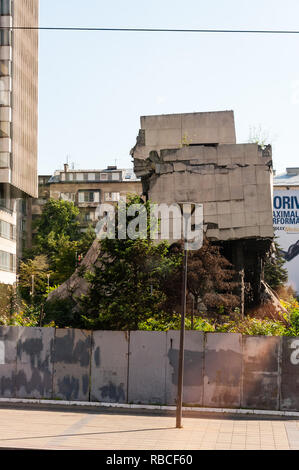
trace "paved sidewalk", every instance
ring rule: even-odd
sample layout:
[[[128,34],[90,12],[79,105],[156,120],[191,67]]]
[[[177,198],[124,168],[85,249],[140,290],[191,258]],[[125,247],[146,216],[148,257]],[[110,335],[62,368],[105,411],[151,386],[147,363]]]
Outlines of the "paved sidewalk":
[[[167,414],[126,411],[119,410],[109,411],[101,409],[93,410],[77,410],[71,409],[27,407],[11,407],[0,406],[0,448],[31,449],[102,450],[241,450],[280,450],[299,449],[299,420],[280,418],[237,416],[197,415],[193,417],[189,414],[183,418],[184,429],[175,429],[175,416]]]

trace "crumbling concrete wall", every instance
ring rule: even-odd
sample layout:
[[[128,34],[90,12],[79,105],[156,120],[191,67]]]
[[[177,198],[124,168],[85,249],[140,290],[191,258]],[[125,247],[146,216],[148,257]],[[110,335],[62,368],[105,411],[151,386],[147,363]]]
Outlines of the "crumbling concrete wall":
[[[0,327],[0,398],[37,398],[120,403],[175,405],[177,393],[179,345],[179,331],[157,332],[138,331],[134,332],[97,331],[93,332],[69,329],[63,330],[46,328]],[[196,331],[186,331],[183,404],[221,408],[238,408],[299,411],[298,385],[299,381],[299,338],[242,336],[238,334],[205,333]]]
[[[141,127],[137,140],[137,145],[134,150],[134,157],[144,159],[148,157],[150,152],[154,150],[159,152],[162,149],[175,149],[187,144],[191,145],[202,144],[235,144],[236,142],[234,115],[233,111],[220,111],[218,112],[209,112],[144,116],[140,117]]]
[[[133,151],[135,170],[136,174],[142,177],[145,193],[152,202],[171,204],[181,202],[194,202],[203,204],[204,223],[207,227],[207,237],[211,240],[238,240],[244,238],[273,238],[272,203],[272,181],[273,177],[271,165],[272,155],[270,147],[263,151],[257,144],[234,144],[236,145],[198,146],[186,146],[178,149],[162,150],[149,154],[147,159],[135,157],[142,151]]]
[[[243,294],[244,288],[243,279],[246,286],[245,304],[247,308],[260,306],[262,298],[263,264],[270,251],[274,235],[272,215],[272,182],[273,178],[272,165],[272,146],[261,147],[256,144],[236,144],[233,111],[227,111],[216,113],[197,113],[141,117],[141,126],[135,147],[131,151],[134,161],[134,170],[137,176],[141,177],[144,195],[155,204],[195,203],[203,205],[203,224],[208,240],[222,245],[225,255],[239,273],[244,272],[244,277],[240,276],[240,309],[244,310]],[[169,243],[183,238],[183,227],[180,233],[169,232]]]

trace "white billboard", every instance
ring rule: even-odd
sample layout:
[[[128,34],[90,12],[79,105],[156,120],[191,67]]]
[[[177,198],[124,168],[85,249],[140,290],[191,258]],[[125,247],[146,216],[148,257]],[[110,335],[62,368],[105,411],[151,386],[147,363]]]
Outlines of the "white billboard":
[[[299,294],[299,190],[274,190],[273,213],[273,222],[275,235],[286,260],[285,267],[288,269],[289,283]]]

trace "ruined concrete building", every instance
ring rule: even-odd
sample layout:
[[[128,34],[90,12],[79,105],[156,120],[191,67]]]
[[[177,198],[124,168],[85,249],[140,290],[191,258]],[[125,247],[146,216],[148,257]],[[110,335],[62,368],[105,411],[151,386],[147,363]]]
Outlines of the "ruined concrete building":
[[[262,291],[263,263],[273,241],[272,202],[272,146],[262,148],[256,144],[237,144],[233,111],[149,116],[141,117],[141,126],[135,147],[131,151],[134,161],[134,170],[137,177],[141,177],[144,195],[152,201],[158,203],[194,202],[203,204],[204,218],[207,238],[211,241],[222,245],[224,254],[233,264],[240,273],[241,289],[245,295],[247,306],[260,304]]]

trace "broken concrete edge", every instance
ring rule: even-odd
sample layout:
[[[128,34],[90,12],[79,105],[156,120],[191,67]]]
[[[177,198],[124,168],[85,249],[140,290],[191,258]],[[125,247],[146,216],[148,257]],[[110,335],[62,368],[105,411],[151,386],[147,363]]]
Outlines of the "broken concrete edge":
[[[134,404],[109,403],[103,402],[93,402],[71,401],[60,400],[34,399],[1,398],[0,399],[0,404],[26,404],[66,406],[71,406],[106,408],[134,409],[160,411],[176,411],[176,406],[158,405]],[[183,411],[189,411],[201,413],[212,413],[252,415],[261,415],[293,417],[299,417],[299,412],[294,411],[264,410],[247,409],[237,408],[219,408],[184,406],[182,408]]]

